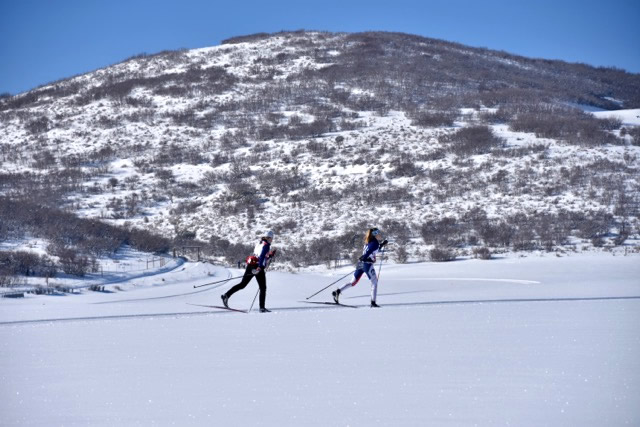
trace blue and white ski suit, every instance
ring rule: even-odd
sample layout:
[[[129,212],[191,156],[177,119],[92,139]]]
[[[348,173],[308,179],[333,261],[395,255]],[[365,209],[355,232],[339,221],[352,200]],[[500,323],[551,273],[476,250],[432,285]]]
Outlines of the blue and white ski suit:
[[[341,293],[358,283],[363,274],[367,273],[367,276],[371,282],[371,300],[376,302],[377,292],[377,286],[378,282],[376,273],[374,267],[376,260],[376,255],[381,246],[377,239],[374,239],[363,247],[363,254],[358,264],[352,280],[341,288],[340,289]]]

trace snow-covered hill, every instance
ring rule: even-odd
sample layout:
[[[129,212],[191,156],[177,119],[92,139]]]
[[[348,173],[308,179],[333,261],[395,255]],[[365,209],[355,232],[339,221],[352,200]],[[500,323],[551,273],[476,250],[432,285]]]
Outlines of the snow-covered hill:
[[[619,70],[522,57],[404,34],[301,32],[241,36],[214,47],[136,56],[121,63],[0,100],[0,293],[33,290],[54,293],[0,299],[0,425],[457,425],[640,425],[639,326],[640,76]],[[275,230],[278,255],[268,275],[267,305],[275,312],[246,314],[211,308],[233,282],[200,286],[241,274],[242,270],[172,256],[200,247],[187,255],[236,265],[266,229]],[[377,309],[370,309],[366,278],[341,297],[349,308],[304,302],[308,296],[349,273],[366,227],[380,226],[392,243],[382,266]],[[257,289],[254,283],[231,299],[232,307],[250,308]],[[311,300],[329,302],[331,287]],[[457,257],[456,263],[419,263]]]
[[[169,237],[190,236],[214,244],[222,240],[249,243],[264,229],[276,229],[280,246],[298,254],[292,265],[304,258],[303,245],[322,239],[360,234],[367,224],[387,227],[412,259],[425,259],[431,244],[421,237],[448,218],[459,224],[445,244],[459,249],[479,246],[504,249],[551,248],[570,243],[614,244],[615,237],[637,234],[640,152],[636,113],[640,102],[640,77],[617,70],[531,59],[403,34],[294,32],[236,38],[214,47],[139,56],[107,68],[61,81],[0,101],[0,191],[7,196],[32,198],[46,205],[61,206],[85,217],[137,226]],[[614,112],[584,113],[568,105],[628,109]],[[563,225],[555,237],[543,235],[548,223]],[[345,256],[354,246],[344,245],[326,258]],[[597,232],[579,225],[597,222]],[[495,237],[497,229],[507,229],[509,236]],[[595,120],[613,114],[624,119]]]

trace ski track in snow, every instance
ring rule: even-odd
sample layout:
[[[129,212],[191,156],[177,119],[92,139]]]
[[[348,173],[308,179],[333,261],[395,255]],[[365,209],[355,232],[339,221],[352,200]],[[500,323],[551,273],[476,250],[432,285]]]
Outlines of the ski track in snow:
[[[521,284],[540,284],[541,282],[537,281],[514,279],[505,279],[483,278],[457,278],[441,277],[439,278],[399,278],[394,280],[399,281],[471,281],[494,282],[501,282]]]
[[[640,300],[640,296],[604,296],[602,297],[578,297],[556,298],[539,298],[468,300],[436,301],[423,301],[400,303],[386,303],[380,308],[389,307],[439,306],[452,305],[485,304],[520,303],[567,302],[635,300]],[[145,314],[117,315],[108,315],[102,316],[58,318],[18,321],[0,322],[0,326],[12,326],[30,324],[65,322],[110,320],[175,317],[174,318],[189,316],[234,314],[244,314],[238,311],[219,309],[211,309],[206,311],[199,311]],[[316,307],[291,306],[270,308],[275,315],[277,312],[334,310],[346,307],[369,308],[369,303],[351,306],[347,305],[325,305]],[[249,313],[257,313],[257,309]],[[355,298],[362,298],[366,296],[360,296]],[[320,304],[325,302],[316,302]]]
[[[221,283],[223,284],[216,285],[209,288],[196,291],[182,293],[163,296],[152,297],[144,298],[136,298],[120,300],[112,301],[105,301],[93,303],[94,304],[109,304],[126,303],[133,302],[131,303],[140,302],[175,298],[179,298],[212,291],[223,286],[227,285],[227,283]]]

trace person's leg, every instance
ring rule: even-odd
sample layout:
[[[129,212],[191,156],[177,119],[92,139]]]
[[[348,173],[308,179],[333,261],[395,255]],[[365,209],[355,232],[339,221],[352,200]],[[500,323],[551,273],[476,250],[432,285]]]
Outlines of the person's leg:
[[[247,266],[245,273],[240,283],[234,286],[228,291],[225,293],[227,299],[231,297],[233,294],[242,289],[244,289],[251,280],[253,278],[252,269],[250,266]]]
[[[370,268],[367,272],[367,276],[371,282],[371,300],[374,304],[376,302],[377,294],[377,286],[378,284],[377,275],[373,266],[372,264]]]
[[[263,269],[256,276],[257,281],[259,286],[259,293],[260,291],[259,300],[260,308],[263,309],[265,308],[266,298],[266,275]]]
[[[354,276],[352,280],[340,288],[339,287],[339,292],[341,293],[345,290],[356,285],[364,273],[364,269],[358,269],[354,272]]]

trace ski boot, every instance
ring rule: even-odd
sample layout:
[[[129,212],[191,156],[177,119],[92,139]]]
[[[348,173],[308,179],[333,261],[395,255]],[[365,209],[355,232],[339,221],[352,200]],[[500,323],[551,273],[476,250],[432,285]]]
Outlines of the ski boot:
[[[339,297],[341,292],[340,289],[336,289],[338,290],[332,292],[332,295],[334,300],[336,304],[339,304]]]
[[[377,305],[376,301],[373,301],[372,299],[371,304],[371,308],[378,308],[381,306]]]
[[[266,308],[263,307],[259,309],[260,313],[267,313],[272,312]]]
[[[226,294],[222,294],[221,297],[223,305],[227,308],[229,308],[228,303],[229,298]]]

